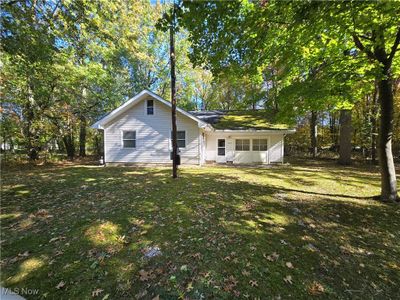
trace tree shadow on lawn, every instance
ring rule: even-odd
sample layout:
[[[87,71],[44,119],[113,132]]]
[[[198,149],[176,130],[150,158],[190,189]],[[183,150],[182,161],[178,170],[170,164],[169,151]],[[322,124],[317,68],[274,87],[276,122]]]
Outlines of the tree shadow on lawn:
[[[349,167],[344,167],[334,166],[328,169],[324,169],[320,167],[316,168],[311,165],[310,167],[294,165],[285,166],[287,165],[270,169],[247,169],[248,173],[263,176],[267,176],[270,178],[281,179],[285,180],[288,184],[294,185],[315,186],[319,184],[319,181],[334,181],[347,186],[355,187],[368,181],[372,185],[378,187],[380,186],[379,180],[375,180],[379,174],[376,169],[372,169],[367,166],[361,168]],[[364,171],[360,174],[360,170]]]
[[[46,182],[49,194],[34,204],[24,205],[39,197],[33,193],[19,199],[18,208],[22,215],[8,220],[2,234],[6,240],[3,246],[3,268],[2,283],[11,287],[37,287],[49,297],[91,299],[94,289],[103,289],[99,298],[107,294],[113,299],[141,296],[146,300],[160,294],[162,299],[175,299],[180,296],[213,298],[252,297],[270,298],[280,296],[284,298],[307,298],[311,294],[334,298],[369,297],[393,298],[396,294],[400,276],[398,234],[400,228],[398,207],[367,200],[345,201],[339,198],[290,189],[266,183],[250,182],[234,171],[226,174],[217,170],[182,170],[179,180],[172,180],[168,169],[109,168],[105,169],[69,168],[61,171],[66,179],[63,189],[67,189],[70,197],[62,190],[56,190],[57,182]],[[150,246],[159,246],[163,255],[148,259],[143,258],[143,250]],[[9,214],[17,204],[10,191],[5,200]],[[43,208],[53,218],[41,218],[35,215]],[[22,257],[13,263],[9,260],[29,250],[29,257]],[[31,214],[32,224],[25,228],[20,226]],[[55,288],[60,282],[65,282],[65,287]],[[295,267],[289,268],[288,261]]]

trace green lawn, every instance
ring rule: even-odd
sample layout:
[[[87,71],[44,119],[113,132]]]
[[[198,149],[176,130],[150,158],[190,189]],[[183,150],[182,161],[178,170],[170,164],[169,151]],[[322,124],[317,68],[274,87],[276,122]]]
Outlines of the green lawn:
[[[379,194],[379,174],[376,167],[339,167],[331,163],[312,164],[297,163],[269,168],[235,168],[229,167],[183,168],[179,180],[171,180],[169,168],[125,168],[76,165],[42,167],[20,170],[2,170],[1,233],[1,285],[6,287],[39,289],[38,295],[25,296],[29,299],[152,299],[157,296],[161,299],[250,299],[325,298],[393,299],[398,297],[400,282],[400,205],[379,203],[370,198]],[[161,255],[147,259],[144,254],[151,247],[159,247]]]

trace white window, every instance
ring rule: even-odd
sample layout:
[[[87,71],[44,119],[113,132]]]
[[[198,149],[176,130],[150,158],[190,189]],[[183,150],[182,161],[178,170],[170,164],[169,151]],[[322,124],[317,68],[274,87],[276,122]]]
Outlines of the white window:
[[[136,148],[136,131],[122,131],[122,140],[123,148]]]
[[[186,146],[186,132],[184,131],[177,131],[177,144],[178,148],[185,148]],[[172,148],[172,130],[171,132],[171,150]]]
[[[253,151],[267,151],[268,147],[268,140],[266,139],[253,139],[253,148],[252,146]]]
[[[235,146],[235,150],[238,151],[249,151],[250,149],[250,140],[248,139],[236,139]]]
[[[154,115],[154,100],[147,100],[147,104],[146,102],[147,108],[146,106],[147,115]]]

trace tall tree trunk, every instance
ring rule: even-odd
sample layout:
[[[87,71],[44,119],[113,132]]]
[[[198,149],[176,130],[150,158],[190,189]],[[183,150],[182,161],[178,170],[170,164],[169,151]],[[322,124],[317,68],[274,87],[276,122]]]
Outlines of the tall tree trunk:
[[[75,155],[75,148],[72,134],[68,134],[63,137],[63,142],[67,153],[67,157],[69,160],[73,160]]]
[[[342,109],[340,112],[340,120],[339,153],[339,164],[346,165],[352,164],[351,163],[351,154],[352,146],[351,142],[352,136],[351,111],[352,110],[346,110]]]
[[[63,153],[65,149],[65,145],[63,141],[63,139],[57,139],[56,141],[57,145],[57,149],[58,147],[57,152],[59,153]]]
[[[33,110],[34,102],[32,87],[28,84],[28,100],[23,110],[23,115],[25,120],[23,128],[23,132],[25,137],[26,148],[29,160],[33,161],[39,159],[39,150],[35,143],[35,137],[32,131],[32,124],[35,117],[34,108]]]
[[[100,132],[102,133],[97,132],[94,136],[94,140],[96,155],[100,158],[102,156],[104,156],[103,145],[103,131]]]
[[[81,157],[85,157],[86,155],[86,131],[87,121],[85,116],[81,115],[80,118],[80,125],[79,144],[79,156]]]
[[[337,139],[336,116],[336,112],[332,111],[330,111],[329,116],[329,126],[331,141],[332,145],[332,149],[334,149],[334,151],[337,151],[338,137]]]
[[[316,157],[318,153],[318,147],[317,142],[318,144],[317,137],[317,113],[316,111],[312,111],[311,113],[310,124],[310,133],[311,149],[311,153],[313,158],[317,158]]]
[[[10,149],[10,153],[14,153],[15,152],[14,149],[14,141],[12,137],[9,138]]]
[[[177,149],[177,136],[176,113],[176,83],[175,64],[176,60],[175,53],[174,37],[175,25],[175,7],[173,6],[171,11],[172,15],[171,17],[170,34],[170,56],[171,78],[171,98],[172,112],[171,110],[172,116],[172,158],[173,162],[172,177],[177,179],[178,175],[178,167],[177,154],[178,156]]]
[[[393,115],[394,97],[392,87],[393,82],[392,65],[400,40],[400,26],[397,30],[395,41],[388,54],[386,50],[384,30],[384,26],[379,26],[372,30],[373,51],[369,48],[365,48],[357,35],[353,35],[353,39],[357,47],[367,55],[370,60],[379,62],[382,68],[381,73],[375,78],[378,82],[378,96],[380,107],[380,124],[378,148],[379,158],[381,173],[381,201],[393,201],[398,200],[397,193],[397,186],[396,175],[392,151],[392,146],[393,124],[394,120]]]
[[[377,141],[377,124],[378,104],[378,88],[376,85],[374,91],[371,106],[372,104],[371,111],[371,119],[370,117],[371,125],[371,161],[376,164],[377,153],[376,149]]]
[[[384,69],[384,78],[379,81],[378,86],[379,101],[381,114],[379,138],[379,159],[381,170],[381,201],[393,201],[397,200],[397,188],[396,175],[392,151],[393,120],[393,104],[392,75],[390,69]]]

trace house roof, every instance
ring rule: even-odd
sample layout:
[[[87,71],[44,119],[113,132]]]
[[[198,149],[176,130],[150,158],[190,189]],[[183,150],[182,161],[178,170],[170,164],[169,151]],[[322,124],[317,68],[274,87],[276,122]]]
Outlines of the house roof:
[[[204,111],[192,111],[188,112],[177,107],[177,111],[197,122],[199,127],[206,128],[210,130],[237,131],[278,131],[295,132],[287,124],[277,123],[273,115],[269,112],[265,110],[239,111],[218,110]],[[132,98],[119,107],[104,116],[90,127],[97,129],[104,129],[104,126],[139,102],[149,96],[170,107],[171,107],[171,103],[160,96],[148,90],[144,90]]]
[[[92,128],[99,129],[103,129],[104,125],[108,123],[129,109],[137,103],[149,96],[161,102],[170,107],[172,106],[170,102],[165,100],[160,96],[150,91],[145,89],[122,105],[111,112],[107,114],[91,126]],[[186,116],[192,119],[198,123],[201,128],[209,125],[202,120],[184,110],[177,107],[176,110]]]
[[[275,121],[275,117],[269,112],[265,110],[234,111],[220,110],[214,110],[210,111],[191,111],[190,113],[211,125],[217,130],[280,130],[287,131],[292,129],[289,125],[281,123]]]

